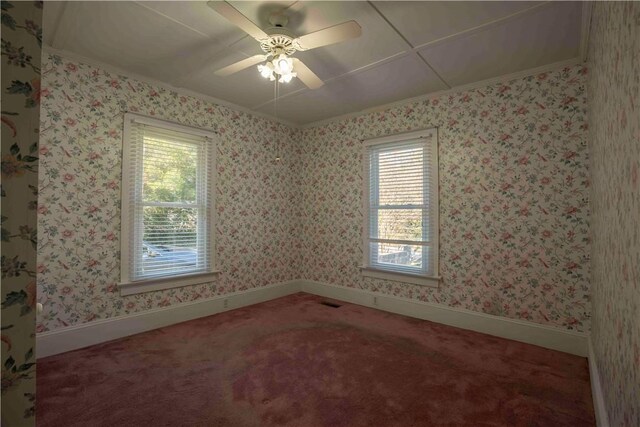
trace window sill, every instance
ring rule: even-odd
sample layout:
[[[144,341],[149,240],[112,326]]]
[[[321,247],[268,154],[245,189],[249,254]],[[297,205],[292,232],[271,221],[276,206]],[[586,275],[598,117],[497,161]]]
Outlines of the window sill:
[[[409,283],[429,287],[438,288],[441,277],[416,275],[408,273],[393,272],[371,268],[372,267],[361,267],[362,273],[364,276],[387,280]]]
[[[209,283],[217,277],[221,271],[211,271],[211,272],[191,274],[176,276],[154,278],[131,282],[123,282],[118,284],[121,296],[124,296],[149,292],[206,283]]]

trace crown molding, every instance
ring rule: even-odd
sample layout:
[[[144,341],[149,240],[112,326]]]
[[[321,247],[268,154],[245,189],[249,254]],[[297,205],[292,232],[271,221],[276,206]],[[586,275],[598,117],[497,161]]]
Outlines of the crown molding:
[[[335,116],[305,124],[299,124],[275,117],[265,113],[255,111],[245,107],[204,94],[186,89],[175,87],[170,84],[135,73],[115,66],[64,50],[54,48],[48,45],[43,45],[43,52],[57,55],[111,72],[122,75],[187,96],[193,97],[251,115],[279,123],[296,130],[302,130],[325,125],[338,121],[386,110],[407,104],[465,91],[471,90],[517,79],[544,72],[548,72],[584,63],[582,57],[577,57],[562,61],[516,72],[464,85],[457,86],[447,89],[400,100],[341,115]],[[583,37],[588,37],[588,32],[583,31]]]
[[[58,49],[48,45],[43,45],[42,49],[43,53],[58,55],[62,57],[88,65],[96,67],[115,74],[120,74],[151,85],[175,92],[181,95],[193,97],[241,112],[282,124],[293,129],[300,129],[300,126],[292,122],[271,116],[271,115],[255,111],[245,107],[188,89],[176,87],[168,83],[141,75],[118,67],[71,52],[62,49]]]
[[[584,62],[578,57],[512,73],[468,84],[457,86],[447,89],[422,95],[416,97],[408,98],[354,112],[332,117],[318,121],[306,124],[298,125],[298,129],[307,129],[326,125],[338,121],[356,117],[367,114],[384,111],[393,108],[442,96],[471,90],[492,85],[506,82],[541,73],[555,71],[567,67],[578,65]]]

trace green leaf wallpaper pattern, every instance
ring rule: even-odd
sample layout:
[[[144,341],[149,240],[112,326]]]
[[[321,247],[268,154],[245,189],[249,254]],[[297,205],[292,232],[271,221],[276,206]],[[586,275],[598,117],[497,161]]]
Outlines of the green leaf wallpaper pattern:
[[[39,115],[41,39],[42,2],[14,2],[2,1],[2,54],[2,135],[1,158],[2,187],[0,193],[2,197],[2,286],[0,294],[2,317],[2,392],[2,426],[34,426],[35,402],[35,359],[34,350],[35,339],[36,259],[37,233],[36,220],[37,194],[32,189],[37,188],[38,154],[38,134],[33,130],[38,128]]]

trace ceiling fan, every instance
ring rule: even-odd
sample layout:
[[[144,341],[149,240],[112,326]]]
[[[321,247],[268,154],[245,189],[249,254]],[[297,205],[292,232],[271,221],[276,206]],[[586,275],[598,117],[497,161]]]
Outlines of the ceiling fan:
[[[362,29],[356,21],[349,21],[302,36],[298,37],[285,28],[288,22],[287,16],[279,10],[270,15],[269,20],[273,27],[264,31],[236,9],[225,1],[208,1],[208,6],[258,41],[265,54],[257,55],[245,59],[220,69],[214,73],[220,76],[227,76],[257,64],[259,72],[262,76],[271,80],[286,83],[297,77],[310,89],[317,89],[325,83],[299,59],[291,57],[296,51],[303,51],[333,44],[359,37]]]

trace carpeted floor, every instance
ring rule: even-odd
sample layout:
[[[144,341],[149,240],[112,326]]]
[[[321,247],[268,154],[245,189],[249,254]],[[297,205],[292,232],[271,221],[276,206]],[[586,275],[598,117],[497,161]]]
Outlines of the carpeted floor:
[[[145,333],[37,361],[37,426],[305,426],[595,426],[586,359],[525,344],[344,303],[337,309],[322,304],[323,298],[303,293]]]

